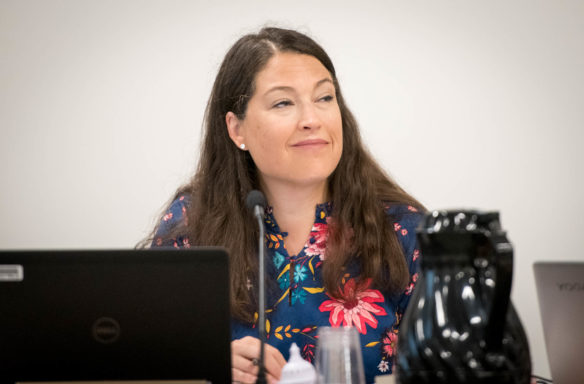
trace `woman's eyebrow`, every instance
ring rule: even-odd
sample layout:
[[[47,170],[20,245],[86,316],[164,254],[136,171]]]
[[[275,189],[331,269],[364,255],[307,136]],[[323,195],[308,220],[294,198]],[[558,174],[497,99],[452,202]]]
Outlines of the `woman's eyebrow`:
[[[289,91],[293,92],[294,90],[294,88],[290,86],[274,86],[266,91],[264,94],[265,95],[275,91]]]
[[[293,87],[289,86],[274,86],[266,91],[264,94],[265,95],[275,91],[287,91],[294,92],[295,90]],[[323,84],[328,83],[334,85],[332,79],[327,77],[322,79],[315,83],[314,90]]]
[[[316,88],[325,83],[329,83],[334,86],[334,84],[331,78],[327,77],[328,78],[324,78],[317,82],[314,88]]]

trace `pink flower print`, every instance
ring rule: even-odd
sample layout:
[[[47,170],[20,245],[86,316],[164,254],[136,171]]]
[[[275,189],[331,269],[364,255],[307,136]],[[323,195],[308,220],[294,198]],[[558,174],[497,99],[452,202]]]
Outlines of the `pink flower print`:
[[[312,228],[305,253],[309,256],[314,256],[319,255],[321,260],[324,260],[325,254],[326,244],[328,237],[328,225],[324,223],[315,223]]]
[[[382,340],[383,346],[383,353],[390,357],[394,355],[396,351],[397,347],[397,340],[398,338],[396,333],[392,331],[387,331],[385,335]]]
[[[396,231],[396,232],[400,230],[401,229],[401,225],[398,223],[394,223],[394,231]]]
[[[418,211],[415,207],[411,206],[408,206],[407,209],[412,212],[418,212]]]
[[[408,234],[407,228],[406,230],[405,228],[401,230],[402,237],[403,236],[404,236]]]
[[[406,296],[407,295],[411,295],[415,287],[415,285],[413,282],[409,284],[405,291]]]
[[[171,219],[172,219],[173,215],[171,212],[168,213],[163,216],[163,221],[167,222],[168,221]]]
[[[416,274],[412,275],[411,281],[407,288],[406,289],[405,294],[407,295],[411,295],[415,287],[415,283],[417,282],[418,278],[418,273],[414,273]]]
[[[375,316],[381,316],[386,315],[386,311],[374,302],[384,302],[384,297],[378,290],[368,289],[371,283],[371,279],[367,279],[364,284],[357,286],[355,279],[350,279],[340,290],[342,299],[338,300],[331,297],[331,300],[324,301],[319,307],[320,312],[330,311],[329,322],[333,327],[344,326],[354,326],[362,335],[367,333],[366,324],[373,328],[377,328],[378,322]]]
[[[415,249],[413,253],[413,261],[415,261],[419,258],[420,254],[420,251],[417,249]]]
[[[302,350],[302,357],[307,361],[312,363],[312,362],[314,359],[314,355],[315,345],[310,343],[309,343],[305,345]]]

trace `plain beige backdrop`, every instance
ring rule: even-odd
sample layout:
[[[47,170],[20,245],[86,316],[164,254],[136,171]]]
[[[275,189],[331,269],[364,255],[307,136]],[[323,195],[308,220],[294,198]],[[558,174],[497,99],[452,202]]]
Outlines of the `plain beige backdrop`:
[[[583,170],[584,118],[584,3],[580,1],[291,1],[168,1],[0,0],[0,248],[130,248],[148,232],[158,212],[177,187],[195,170],[204,107],[219,64],[227,48],[241,35],[268,24],[299,29],[319,41],[333,58],[347,102],[361,124],[363,137],[374,156],[401,184],[431,209],[464,207],[501,211],[502,223],[515,247],[514,302],[528,331],[535,374],[549,376],[531,263],[537,260],[583,260],[584,194]]]

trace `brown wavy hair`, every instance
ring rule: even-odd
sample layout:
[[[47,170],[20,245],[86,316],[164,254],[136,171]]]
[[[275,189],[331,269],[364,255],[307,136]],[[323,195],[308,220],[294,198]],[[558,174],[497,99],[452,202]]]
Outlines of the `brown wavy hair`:
[[[245,204],[245,198],[252,189],[261,189],[256,166],[248,152],[238,150],[228,135],[225,118],[229,110],[244,120],[248,101],[253,96],[256,76],[277,52],[291,52],[313,56],[325,66],[332,76],[342,119],[343,147],[340,161],[328,181],[329,193],[333,208],[326,251],[327,255],[322,271],[325,289],[333,296],[339,296],[338,287],[349,261],[357,260],[361,268],[360,279],[372,278],[377,285],[393,293],[401,292],[409,281],[409,273],[401,246],[383,207],[386,203],[403,203],[423,210],[422,205],[393,181],[372,158],[363,146],[356,121],[343,99],[333,64],[326,52],[312,39],[298,31],[268,27],[255,34],[248,34],[239,39],[226,54],[214,83],[205,112],[204,134],[198,167],[191,181],[177,191],[175,198],[181,195],[190,195],[186,225],[175,229],[167,236],[188,235],[191,244],[201,245],[224,246],[230,254],[231,306],[232,315],[240,320],[251,321],[256,305],[255,294],[247,289],[248,280],[257,281],[257,239],[259,232],[257,225]]]

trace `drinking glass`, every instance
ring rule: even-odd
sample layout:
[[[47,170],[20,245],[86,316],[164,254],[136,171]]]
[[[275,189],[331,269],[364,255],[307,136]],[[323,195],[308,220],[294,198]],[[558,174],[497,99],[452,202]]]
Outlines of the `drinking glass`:
[[[365,384],[363,361],[359,336],[356,329],[352,327],[320,327],[318,333],[318,338],[316,356],[317,383],[322,384]]]

